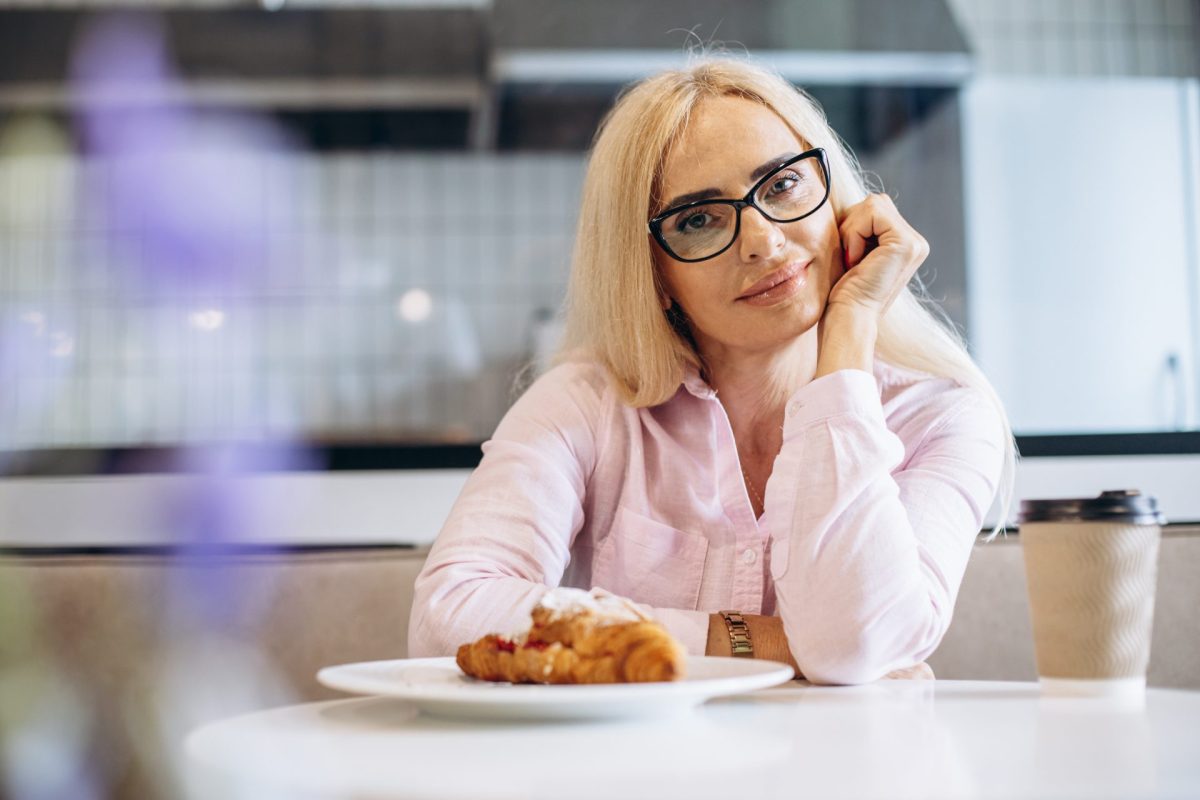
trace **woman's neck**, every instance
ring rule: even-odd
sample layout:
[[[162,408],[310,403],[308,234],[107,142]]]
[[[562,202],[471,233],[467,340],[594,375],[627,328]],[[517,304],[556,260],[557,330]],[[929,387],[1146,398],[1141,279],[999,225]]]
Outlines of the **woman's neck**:
[[[817,362],[817,331],[816,326],[795,339],[779,347],[767,350],[744,350],[708,343],[704,355],[708,381],[717,392],[717,396],[724,407],[740,450],[750,457],[773,457],[781,443],[784,410],[787,400],[799,389],[813,379]]]

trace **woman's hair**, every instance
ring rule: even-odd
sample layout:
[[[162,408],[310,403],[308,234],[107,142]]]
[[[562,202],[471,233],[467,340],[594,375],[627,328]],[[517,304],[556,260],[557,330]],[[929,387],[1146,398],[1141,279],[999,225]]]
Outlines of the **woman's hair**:
[[[603,363],[626,404],[643,408],[666,402],[679,388],[687,364],[704,373],[702,360],[675,309],[664,314],[662,302],[668,294],[655,266],[646,221],[659,207],[663,164],[700,100],[730,95],[758,102],[773,110],[807,147],[823,147],[827,152],[831,176],[830,202],[836,214],[868,197],[869,190],[856,158],[829,125],[819,103],[774,72],[741,59],[707,57],[691,66],[658,74],[626,89],[602,122],[594,143],[584,183],[565,311],[565,332],[556,363],[586,357]],[[1006,436],[1004,464],[998,495],[1002,515],[993,536],[1004,526],[1012,499],[1016,454],[1009,424],[1001,401],[943,312],[931,301],[916,277],[881,318],[875,354],[889,364],[944,377],[981,391],[992,402],[1004,423]]]

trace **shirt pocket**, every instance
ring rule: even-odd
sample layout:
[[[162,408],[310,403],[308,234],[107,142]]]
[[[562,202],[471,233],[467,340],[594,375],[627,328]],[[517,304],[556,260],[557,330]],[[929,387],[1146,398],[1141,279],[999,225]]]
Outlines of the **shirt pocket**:
[[[638,602],[661,608],[695,609],[697,606],[709,541],[703,536],[679,530],[619,506],[612,528],[596,549],[593,570],[593,584]]]

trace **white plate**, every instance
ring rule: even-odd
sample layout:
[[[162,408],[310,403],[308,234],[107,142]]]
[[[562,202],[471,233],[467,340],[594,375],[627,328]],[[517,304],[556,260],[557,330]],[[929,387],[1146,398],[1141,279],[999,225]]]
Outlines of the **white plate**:
[[[452,657],[366,662],[327,667],[318,671],[317,678],[325,686],[353,693],[391,696],[405,699],[424,712],[444,716],[501,719],[566,719],[634,717],[672,713],[703,703],[708,699],[758,690],[786,682],[794,676],[790,665],[764,660],[700,656],[688,656],[686,679],[674,682],[591,685],[519,685],[478,681],[463,674]]]

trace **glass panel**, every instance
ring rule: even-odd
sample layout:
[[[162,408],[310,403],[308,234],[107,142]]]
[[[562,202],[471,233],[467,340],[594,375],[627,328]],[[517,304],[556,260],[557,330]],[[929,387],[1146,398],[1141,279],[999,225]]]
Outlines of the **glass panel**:
[[[702,258],[717,252],[728,245],[736,230],[736,212],[733,206],[726,204],[712,204],[689,208],[663,221],[661,233],[676,256],[687,259]]]
[[[826,193],[824,174],[816,158],[806,158],[780,169],[770,176],[758,190],[755,200],[771,216],[779,220],[795,219],[810,213],[819,206]]]

